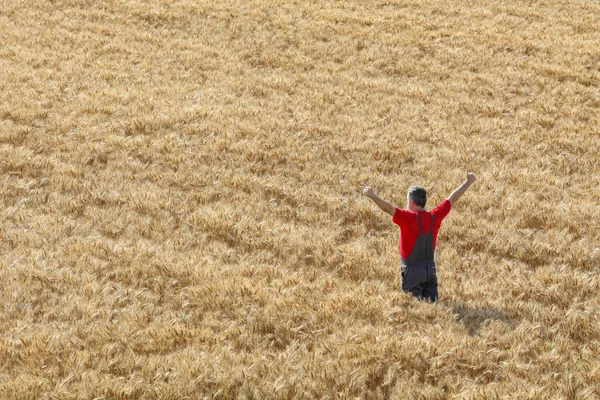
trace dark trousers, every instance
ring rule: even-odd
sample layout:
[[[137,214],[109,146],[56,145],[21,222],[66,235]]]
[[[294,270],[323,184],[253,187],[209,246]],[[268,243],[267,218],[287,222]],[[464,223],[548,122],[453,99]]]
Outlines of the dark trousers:
[[[435,302],[438,298],[438,284],[436,272],[436,266],[434,261],[422,261],[424,262],[411,263],[410,265],[402,264],[402,289],[404,292],[411,293],[414,297]]]

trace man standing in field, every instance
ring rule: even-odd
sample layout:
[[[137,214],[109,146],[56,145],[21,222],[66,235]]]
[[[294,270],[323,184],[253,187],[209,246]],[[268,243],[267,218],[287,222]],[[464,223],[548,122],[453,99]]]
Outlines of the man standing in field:
[[[399,244],[401,259],[402,291],[410,293],[416,298],[436,301],[438,297],[438,285],[434,255],[438,232],[442,221],[449,213],[453,205],[464,193],[476,179],[474,174],[467,170],[466,181],[452,192],[448,198],[429,211],[425,210],[427,198],[426,190],[419,186],[413,186],[408,189],[407,198],[407,210],[400,209],[380,198],[368,186],[364,188],[363,194],[371,199],[385,212],[392,216],[392,221],[400,227],[400,237]]]

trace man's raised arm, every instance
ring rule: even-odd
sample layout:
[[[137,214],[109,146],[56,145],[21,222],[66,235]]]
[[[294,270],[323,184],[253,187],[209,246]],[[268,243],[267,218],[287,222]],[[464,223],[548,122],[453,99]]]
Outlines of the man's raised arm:
[[[476,179],[475,175],[471,172],[467,171],[466,177],[466,181],[460,186],[453,191],[448,198],[449,201],[453,204],[458,200],[471,185]]]
[[[373,192],[372,188],[367,186],[368,187],[365,187],[362,194],[368,197],[376,203],[383,211],[387,213],[393,217],[395,213],[396,207],[388,202],[380,198]]]

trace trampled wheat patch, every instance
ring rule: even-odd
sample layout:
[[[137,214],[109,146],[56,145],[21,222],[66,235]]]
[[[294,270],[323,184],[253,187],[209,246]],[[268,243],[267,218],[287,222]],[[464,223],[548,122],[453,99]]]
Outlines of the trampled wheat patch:
[[[599,327],[599,167],[600,50],[597,34],[600,12],[598,2],[348,1],[315,2],[239,1],[6,1],[0,7],[0,218],[0,303],[0,393],[2,398],[434,398],[600,398]],[[397,227],[360,193],[369,184],[385,199],[404,207],[407,187],[418,183],[428,188],[428,207],[439,203],[460,183],[467,168],[479,177],[442,224],[436,253],[440,283],[440,303],[418,303],[400,290]]]

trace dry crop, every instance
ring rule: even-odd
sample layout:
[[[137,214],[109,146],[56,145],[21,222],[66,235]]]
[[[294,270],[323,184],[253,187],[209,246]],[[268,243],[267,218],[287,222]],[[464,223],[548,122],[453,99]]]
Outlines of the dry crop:
[[[0,399],[365,398],[530,398],[591,399],[600,397],[599,225],[600,3],[594,0],[503,1],[365,0],[329,1],[1,0],[0,5],[0,163],[1,172],[0,289]],[[441,201],[461,182],[468,167],[479,179],[457,204],[442,226],[437,254],[441,298],[438,304],[420,303],[399,291],[398,228],[360,193],[368,183],[383,197],[403,206],[407,187],[420,183],[429,189],[431,205]]]

